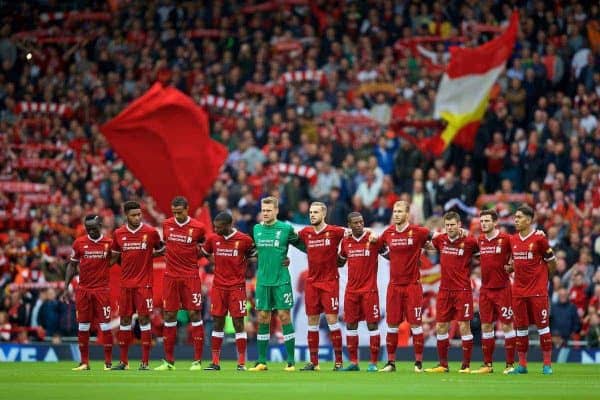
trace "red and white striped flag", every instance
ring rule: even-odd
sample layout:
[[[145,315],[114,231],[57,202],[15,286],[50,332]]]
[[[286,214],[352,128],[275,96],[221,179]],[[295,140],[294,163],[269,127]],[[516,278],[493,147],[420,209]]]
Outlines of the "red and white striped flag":
[[[437,138],[432,150],[435,154],[439,154],[452,142],[468,150],[472,150],[478,128],[487,108],[491,89],[497,79],[504,69],[507,61],[511,55],[515,44],[519,18],[518,13],[514,11],[507,30],[500,36],[476,48],[470,48],[450,47],[451,55],[449,65],[441,80],[435,101],[434,118],[441,118],[447,121],[447,127]]]

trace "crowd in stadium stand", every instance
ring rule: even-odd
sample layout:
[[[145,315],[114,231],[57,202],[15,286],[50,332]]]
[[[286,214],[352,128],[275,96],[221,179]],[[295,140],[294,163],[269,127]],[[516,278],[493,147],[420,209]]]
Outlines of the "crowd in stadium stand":
[[[558,270],[551,279],[552,331],[557,347],[575,338],[598,347],[600,308],[600,115],[600,15],[597,1],[446,1],[353,0],[280,1],[267,10],[238,1],[185,2],[132,0],[117,9],[48,9],[33,2],[15,2],[0,22],[0,295],[0,341],[59,340],[77,334],[73,305],[57,301],[73,237],[83,233],[82,217],[90,212],[101,215],[108,233],[124,222],[121,207],[125,200],[141,199],[146,220],[157,227],[165,217],[108,144],[98,128],[156,82],[174,86],[204,105],[210,113],[212,135],[230,149],[226,165],[206,200],[212,214],[229,209],[240,230],[248,233],[257,221],[259,199],[270,194],[281,199],[281,219],[307,224],[310,201],[324,201],[329,207],[328,223],[346,226],[346,213],[360,210],[369,226],[389,225],[392,205],[398,198],[412,201],[412,221],[439,229],[442,213],[450,208],[460,211],[465,226],[478,236],[477,208],[495,204],[501,215],[501,225],[511,232],[514,206],[524,200],[535,206],[538,227],[544,230],[558,257]],[[397,129],[394,120],[431,120],[436,91],[451,44],[477,45],[491,39],[507,23],[512,3],[520,5],[521,26],[514,53],[495,90],[472,152],[453,145],[437,160],[406,138],[421,138],[435,134],[436,126],[413,124]],[[272,170],[279,163],[316,168],[316,180]],[[318,79],[290,81],[282,92],[278,85],[286,72],[319,71]],[[218,102],[207,102],[207,94],[230,99],[245,107],[229,109]],[[58,16],[57,11],[89,12],[88,17]],[[476,291],[480,274],[475,267],[472,277]],[[404,39],[408,46],[394,46],[399,39]],[[74,1],[63,4],[74,6],[89,3]],[[414,41],[425,36],[436,41]],[[106,2],[88,2],[99,7]]]

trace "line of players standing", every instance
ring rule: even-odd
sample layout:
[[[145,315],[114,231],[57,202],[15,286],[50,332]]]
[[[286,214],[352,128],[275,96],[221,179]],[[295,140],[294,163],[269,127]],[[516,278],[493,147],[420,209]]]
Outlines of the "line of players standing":
[[[534,323],[538,329],[543,355],[543,374],[551,374],[551,338],[549,329],[548,270],[555,269],[555,257],[544,234],[533,229],[534,212],[527,204],[519,207],[514,216],[517,233],[513,236],[498,231],[496,211],[487,209],[480,213],[481,237],[475,238],[462,229],[459,215],[451,211],[444,215],[445,233],[434,235],[426,228],[408,223],[409,204],[401,200],[393,206],[393,224],[378,237],[366,230],[362,216],[355,212],[348,214],[348,229],[325,224],[326,206],[322,203],[313,203],[309,211],[311,224],[297,234],[307,254],[309,267],[305,294],[310,362],[300,370],[315,371],[320,369],[318,359],[320,314],[325,313],[335,354],[335,371],[359,371],[357,322],[365,320],[369,330],[371,356],[367,371],[394,372],[399,325],[404,319],[410,324],[415,354],[414,372],[448,373],[449,325],[452,320],[458,321],[462,342],[463,358],[460,373],[491,373],[495,341],[494,322],[499,320],[504,332],[506,355],[505,374],[527,374],[528,326]],[[142,358],[139,370],[149,370],[151,339],[149,315],[152,309],[152,258],[166,254],[166,268],[163,287],[164,330],[164,361],[155,370],[175,370],[176,312],[182,308],[190,312],[194,359],[190,370],[200,370],[204,333],[201,315],[201,283],[196,262],[200,256],[209,257],[215,264],[214,285],[211,294],[211,312],[215,321],[211,339],[212,363],[204,370],[220,370],[220,353],[225,317],[229,313],[233,319],[238,357],[238,371],[246,370],[246,336],[243,319],[246,314],[245,276],[248,262],[258,259],[260,269],[260,254],[249,236],[234,229],[231,216],[223,212],[214,219],[214,234],[206,237],[205,226],[189,216],[186,198],[176,197],[172,202],[173,217],[163,222],[163,243],[156,229],[142,223],[140,204],[126,201],[124,207],[127,223],[115,231],[112,240],[101,235],[101,219],[94,215],[86,216],[84,223],[88,235],[75,239],[65,279],[68,286],[78,269],[80,277],[76,298],[81,364],[72,370],[89,370],[89,332],[92,321],[99,322],[105,358],[104,370],[129,370],[128,349],[131,339],[131,317],[137,311],[141,330]],[[419,270],[421,252],[425,250],[438,250],[440,256],[441,282],[436,304],[436,329],[439,366],[423,369],[422,289]],[[475,371],[470,368],[473,339],[470,329],[473,309],[470,269],[474,258],[479,258],[482,274],[480,308],[484,365]],[[113,367],[108,280],[108,268],[118,262],[122,268],[119,313],[121,318],[119,334],[120,363]],[[390,275],[386,298],[387,322],[386,345],[388,361],[382,369],[377,368],[380,346],[377,268],[379,254],[390,260]],[[339,282],[338,267],[348,266],[348,280],[344,301],[344,317],[350,365],[342,366],[342,334],[338,322],[339,300]],[[251,371],[266,371],[266,361],[260,361]],[[285,370],[294,371],[293,354]],[[514,367],[515,349],[520,362]],[[277,208],[276,198],[267,202]],[[509,274],[514,271],[514,281],[511,285]],[[285,260],[280,267],[288,268]],[[284,304],[294,303],[288,298]]]

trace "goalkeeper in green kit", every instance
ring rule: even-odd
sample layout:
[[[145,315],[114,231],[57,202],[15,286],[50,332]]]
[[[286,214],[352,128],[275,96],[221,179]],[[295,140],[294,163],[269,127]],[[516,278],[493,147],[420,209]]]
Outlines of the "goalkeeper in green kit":
[[[258,264],[256,288],[256,306],[259,324],[257,337],[258,351],[258,362],[248,371],[267,371],[267,349],[270,337],[271,311],[276,310],[282,326],[287,356],[287,366],[284,370],[290,372],[295,371],[294,351],[295,343],[294,328],[292,324],[290,312],[293,306],[293,294],[290,276],[286,261],[288,248],[290,243],[304,252],[305,248],[291,225],[277,220],[278,208],[278,200],[274,197],[267,197],[261,200],[261,207],[262,223],[254,226],[253,237],[258,253]]]

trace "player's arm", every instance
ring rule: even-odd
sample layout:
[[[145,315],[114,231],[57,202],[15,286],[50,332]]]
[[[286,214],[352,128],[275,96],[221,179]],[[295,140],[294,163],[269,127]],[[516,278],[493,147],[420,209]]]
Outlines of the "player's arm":
[[[389,252],[390,254],[389,247],[384,243],[383,243],[379,250],[379,255],[388,260],[389,260]]]
[[[548,267],[549,274],[552,275],[555,273],[557,266],[557,261],[553,251],[551,247],[550,246],[546,252],[545,251],[544,257],[544,261],[547,263]]]
[[[153,250],[152,257],[159,257],[164,255],[165,253],[166,248],[165,244],[161,239],[156,245],[154,249]]]
[[[110,263],[111,266],[115,264],[120,264],[121,257],[121,253],[117,251],[113,250],[111,250]]]
[[[288,238],[288,242],[298,249],[299,250],[305,253],[306,253],[306,246],[304,242],[302,241],[300,237],[290,225],[290,230]]]
[[[61,296],[61,300],[67,304],[69,300],[68,295],[69,290],[69,286],[74,277],[78,274],[79,261],[71,259],[67,265],[65,276],[64,286],[64,290]]]
[[[337,267],[339,268],[343,267],[347,260],[347,255],[345,251],[344,247],[341,242],[338,247],[337,262]]]

